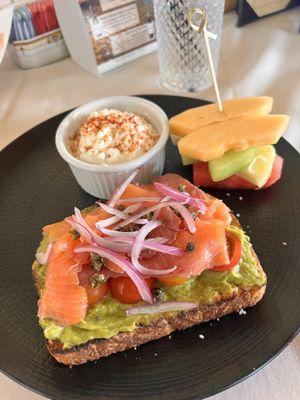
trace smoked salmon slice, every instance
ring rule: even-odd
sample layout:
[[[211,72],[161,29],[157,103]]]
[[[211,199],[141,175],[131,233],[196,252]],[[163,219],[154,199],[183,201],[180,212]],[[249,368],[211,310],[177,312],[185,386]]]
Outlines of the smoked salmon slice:
[[[121,197],[121,199],[133,198],[142,197],[153,197],[158,196],[158,193],[152,184],[146,185],[141,185],[129,184],[125,191],[124,192]],[[123,204],[126,206],[132,204],[130,203],[126,204]]]
[[[67,231],[71,229],[70,225],[65,221],[64,220],[59,222],[47,225],[43,228],[43,232],[45,236],[46,234],[50,242],[54,242],[62,237]]]
[[[193,197],[196,198],[203,199],[205,200],[207,196],[203,191],[194,185],[184,178],[176,174],[173,174],[169,173],[164,175],[163,175],[156,178],[155,181],[169,186],[175,189],[180,191],[184,191],[188,193]]]
[[[162,221],[162,225],[152,231],[149,237],[155,238],[156,237],[163,237],[167,239],[167,243],[172,243],[175,239],[180,228],[181,224],[181,220],[176,214],[170,207],[166,207],[166,208],[161,209],[157,218],[158,220]]]
[[[206,201],[207,209],[205,215],[198,214],[198,218],[202,220],[210,220],[217,219],[221,221],[227,225],[230,225],[232,219],[230,214],[230,210],[220,199],[213,198],[191,183],[187,180],[176,174],[167,174],[157,178],[156,182],[162,183],[171,187],[177,190],[183,190],[190,194],[192,197],[201,199]]]
[[[73,233],[70,233],[71,226],[64,221],[59,227],[59,223],[49,225],[46,232],[52,240],[56,238],[48,263],[45,284],[41,294],[38,313],[39,318],[52,318],[57,321],[60,325],[65,326],[78,323],[84,319],[88,306],[86,290],[79,285],[78,273],[81,271],[81,266],[89,261],[90,257],[89,253],[81,254],[74,254],[74,250],[76,246],[80,245],[80,239],[74,239]]]
[[[101,220],[111,217],[111,215],[106,212],[99,207],[96,208],[86,215],[83,215],[85,221],[91,229],[93,229],[100,237],[101,235],[101,234],[98,230],[95,225],[95,223]]]
[[[230,213],[230,210],[221,200],[214,198],[207,197],[206,205],[207,205],[206,213],[202,215],[198,215],[198,216],[201,220],[208,221],[214,219],[218,220],[222,222],[227,226],[229,226],[232,220],[232,217]]]
[[[86,315],[88,304],[87,296],[85,288],[79,285],[79,281],[78,274],[82,267],[71,257],[66,258],[63,254],[48,263],[47,272],[45,283],[39,305],[38,315],[40,319],[45,318],[52,318],[59,324],[62,326],[72,325],[81,322]]]
[[[73,247],[73,248],[80,243],[74,241],[73,236],[69,234],[74,230],[68,222],[65,218],[65,220],[55,223],[47,225],[43,228],[43,232],[47,237],[50,242],[57,242],[57,241],[61,242],[62,246]],[[84,220],[89,226],[91,228],[100,235],[94,224],[100,220],[105,219],[111,216],[111,215],[107,213],[99,207],[96,207],[85,215],[83,213]]]
[[[229,263],[229,258],[226,238],[225,233],[225,224],[219,220],[214,220],[210,221],[196,221],[197,231],[193,234],[185,230],[179,231],[176,238],[172,243],[173,246],[181,248],[185,253],[181,257],[158,253],[150,259],[143,260],[142,264],[146,267],[159,270],[166,269],[176,266],[176,270],[170,274],[174,276],[189,277],[200,275],[203,270],[211,268],[216,265],[223,265]],[[188,252],[188,246],[193,249]]]

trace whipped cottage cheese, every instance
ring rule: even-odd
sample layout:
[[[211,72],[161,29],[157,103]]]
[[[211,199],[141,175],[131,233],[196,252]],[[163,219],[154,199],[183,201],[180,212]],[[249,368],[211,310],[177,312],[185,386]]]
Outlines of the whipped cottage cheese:
[[[155,145],[159,138],[159,136],[152,126],[145,119],[138,115],[113,109],[103,109],[103,110],[91,113],[91,114],[69,142],[69,147],[72,155],[81,160],[89,163],[105,165],[106,164],[117,164],[126,162],[139,157],[145,153]]]

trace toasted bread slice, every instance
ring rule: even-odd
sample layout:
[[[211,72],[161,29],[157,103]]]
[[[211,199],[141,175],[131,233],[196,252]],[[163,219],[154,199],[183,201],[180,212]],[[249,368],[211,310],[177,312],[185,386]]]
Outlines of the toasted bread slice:
[[[216,319],[233,312],[237,312],[243,308],[254,306],[264,296],[266,285],[260,287],[256,285],[246,290],[240,289],[232,295],[228,296],[222,295],[213,303],[207,304],[202,304],[196,309],[188,311],[183,311],[175,313],[164,318],[159,318],[146,326],[140,326],[133,331],[129,332],[122,332],[108,339],[97,339],[91,340],[85,343],[65,350],[62,343],[58,341],[47,341],[47,347],[52,356],[59,362],[70,366],[82,364],[102,358],[121,351],[135,347],[148,342],[162,338],[177,330],[183,330],[203,322],[205,322]],[[258,258],[252,248],[253,256],[255,257],[257,268],[260,274],[264,274],[264,272]],[[241,227],[238,220],[232,214],[234,226]],[[36,284],[38,277],[33,273]]]
[[[153,340],[159,339],[168,335],[176,330],[183,330],[203,322],[216,319],[233,312],[237,312],[243,308],[254,306],[262,297],[265,291],[265,286],[263,287],[254,287],[249,290],[244,290],[230,298],[224,298],[217,302],[208,305],[204,304],[194,310],[180,312],[173,316],[166,318],[161,318],[147,326],[142,326],[131,332],[120,333],[109,339],[96,339],[70,349],[64,350],[61,343],[57,342],[48,341],[47,346],[49,351],[58,362],[72,366],[82,364],[128,349],[135,347]]]

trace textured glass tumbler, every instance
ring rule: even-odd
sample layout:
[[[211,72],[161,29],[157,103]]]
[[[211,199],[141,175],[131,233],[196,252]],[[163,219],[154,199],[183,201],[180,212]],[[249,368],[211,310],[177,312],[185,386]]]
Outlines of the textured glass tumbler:
[[[209,39],[214,63],[217,72],[218,60],[220,47],[224,8],[224,0],[154,0],[154,5],[157,34],[159,70],[160,74],[159,79],[161,85],[169,90],[177,92],[195,92],[206,88],[212,85],[212,83],[203,34],[199,34],[192,29],[189,24],[188,17],[189,13],[192,8],[199,8],[207,12],[207,30],[213,33],[217,34],[217,39],[213,40]]]

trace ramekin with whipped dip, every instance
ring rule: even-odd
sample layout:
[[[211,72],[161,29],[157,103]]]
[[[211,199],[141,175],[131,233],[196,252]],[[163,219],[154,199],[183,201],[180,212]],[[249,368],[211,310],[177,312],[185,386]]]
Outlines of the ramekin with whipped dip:
[[[98,198],[108,198],[114,190],[134,169],[139,168],[139,173],[135,180],[144,183],[148,183],[163,172],[165,156],[165,146],[169,135],[168,118],[162,109],[151,101],[136,97],[126,96],[118,96],[99,99],[76,109],[66,116],[59,126],[56,135],[56,146],[59,153],[68,164],[72,171],[79,185],[88,193]]]

